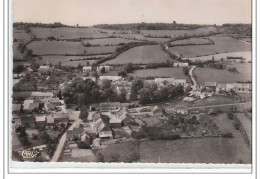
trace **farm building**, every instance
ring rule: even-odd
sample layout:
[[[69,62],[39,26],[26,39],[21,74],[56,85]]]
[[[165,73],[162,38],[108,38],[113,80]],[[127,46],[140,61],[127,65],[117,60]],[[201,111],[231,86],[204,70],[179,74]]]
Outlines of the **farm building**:
[[[232,89],[237,92],[251,92],[252,88],[252,84],[250,83],[233,83],[231,84],[227,84],[226,87],[227,90],[231,90]]]
[[[92,70],[92,66],[84,66],[83,68],[83,72],[91,72]]]
[[[119,109],[121,105],[120,106],[120,102],[111,102],[109,103],[100,103],[100,111],[109,111],[118,110]]]
[[[50,111],[55,109],[55,105],[54,105],[49,102],[45,102],[44,105],[44,107],[46,111]]]
[[[109,125],[111,127],[121,127],[122,123],[121,125],[121,119],[117,117],[119,116],[115,115],[110,115],[109,118],[110,116]]]
[[[187,63],[175,63],[174,62],[173,67],[189,67],[189,64]]]
[[[83,77],[83,80],[88,80],[86,79],[96,82],[96,78],[91,76],[87,77]]]
[[[227,86],[227,84],[217,84],[216,91],[218,92],[222,90],[226,90]]]
[[[19,112],[21,110],[21,106],[23,105],[20,104],[12,104],[12,112]]]
[[[40,116],[35,116],[36,120],[36,127],[40,127],[44,125],[45,125],[46,121],[46,116],[44,115]]]
[[[46,72],[51,70],[54,68],[52,68],[48,65],[41,65],[38,70],[40,72]]]
[[[166,78],[156,78],[155,77],[154,82],[157,84],[158,88],[166,87],[164,86],[171,85],[178,85],[187,86],[187,82],[186,79],[182,79]]]
[[[24,102],[24,106],[23,110],[27,112],[31,112],[35,110],[38,110],[39,108],[39,103],[35,103],[34,100],[25,100]]]
[[[102,138],[113,138],[112,132],[108,125],[105,121],[100,118],[94,123],[96,128],[97,128],[97,132],[99,133],[99,137]]]
[[[152,116],[156,116],[157,117],[162,116],[162,114],[163,114],[161,109],[157,106],[153,106],[151,109],[151,112]]]
[[[34,99],[39,99],[50,98],[54,95],[53,94],[52,92],[32,92],[31,94],[31,98]]]
[[[83,124],[82,126],[81,124],[77,126],[70,130],[67,130],[66,136],[69,141],[73,140],[74,139],[81,139],[81,137],[84,133],[84,129]]]
[[[216,89],[217,85],[217,83],[215,82],[205,82],[205,87],[213,89]]]
[[[69,114],[67,113],[57,113],[53,115],[53,118],[55,123],[58,122],[69,122]]]
[[[104,65],[102,66],[98,66],[97,68],[97,72],[101,72],[101,71],[104,66],[105,72],[107,72],[111,70],[111,67],[108,65]]]
[[[69,113],[69,119],[70,121],[74,121],[79,119],[80,111],[72,111],[70,112]]]
[[[47,115],[46,118],[46,124],[50,126],[53,125],[54,125],[54,119],[52,115]]]
[[[104,80],[108,80],[112,82],[119,80],[123,77],[120,76],[100,76],[99,79],[100,81]]]

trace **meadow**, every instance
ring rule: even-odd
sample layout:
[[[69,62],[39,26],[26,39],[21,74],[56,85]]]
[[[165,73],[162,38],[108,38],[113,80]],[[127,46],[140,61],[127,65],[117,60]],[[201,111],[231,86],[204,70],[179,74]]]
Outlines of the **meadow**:
[[[29,33],[27,33],[23,30],[19,30],[16,28],[14,28],[13,31],[13,39],[22,40],[24,40],[29,41],[31,38],[31,34]]]
[[[215,69],[209,68],[196,68],[194,72],[196,74],[197,78],[197,84],[200,85],[204,85],[206,81],[207,82],[215,82],[223,84],[230,83],[232,83],[240,81],[245,81],[243,82],[251,81],[251,76],[247,75],[246,75],[243,73],[233,73],[226,70]]]
[[[121,43],[126,43],[133,42],[136,40],[131,40],[119,38],[105,38],[103,39],[99,39],[87,40],[83,40],[84,44],[87,44],[88,43],[92,45],[98,45],[102,46],[109,45],[115,45],[115,46]]]
[[[250,51],[239,51],[241,52],[237,52],[223,53],[217,54],[206,56],[198,57],[188,58],[193,61],[199,60],[203,62],[204,61],[212,60],[212,59],[214,55],[214,60],[217,61],[221,61],[221,59],[222,59],[226,60],[228,56],[237,57],[242,57],[246,60],[244,61],[251,61],[252,59],[252,52]]]
[[[174,46],[175,45],[187,45],[192,44],[201,45],[210,43],[211,42],[207,39],[203,38],[188,38],[190,39],[186,39],[174,41],[170,43],[170,44]]]
[[[153,63],[160,63],[165,62],[168,60],[173,61],[169,56],[168,54],[164,53],[159,45],[152,45],[148,46],[141,46],[132,48],[121,54],[114,59],[113,59],[109,61],[105,62],[105,64],[121,64],[132,63],[136,63],[140,64],[140,63],[144,64]]]
[[[215,42],[215,45],[197,45],[181,46],[171,47],[169,48],[172,53],[182,54],[183,57],[189,58],[194,57],[205,56],[223,53],[234,52],[247,51],[251,51],[251,45],[244,42],[230,37],[218,36],[214,36],[212,37],[208,37]]]
[[[62,28],[47,28],[35,27],[31,27],[31,29],[32,33],[36,35],[37,38],[46,39],[46,38],[51,36],[57,39],[69,39],[88,38],[96,38],[107,37],[110,35],[108,34],[100,33],[99,30],[91,27],[87,28],[70,28],[66,27]]]
[[[81,42],[75,42],[57,41],[35,41],[26,46],[28,49],[32,49],[34,54],[39,55],[51,55],[55,54],[60,55],[67,55],[65,54],[74,55],[81,55],[86,54],[84,55],[98,54],[109,53],[113,53],[117,47],[116,46],[96,47],[83,47]]]
[[[159,68],[155,69],[150,69],[136,70],[132,73],[128,74],[135,77],[144,77],[142,78],[149,77],[172,77],[178,79],[186,79],[186,76],[184,74],[182,69],[180,68]]]
[[[246,145],[238,143],[235,138],[223,138],[220,140],[217,138],[198,138],[196,139],[186,139],[163,141],[159,140],[155,141],[148,141],[140,142],[139,146],[140,156],[140,162],[145,163],[159,163],[157,162],[166,163],[221,163],[225,164],[230,163],[239,163],[241,160],[245,163],[251,163],[251,153],[246,149]],[[242,148],[239,146],[244,146]]]
[[[211,32],[209,31],[216,32],[217,32],[217,29],[214,27],[204,27],[200,28],[192,30],[141,30],[141,34],[145,36],[151,35],[152,36],[159,36],[159,37],[163,36],[167,36],[176,37],[182,35],[196,35],[200,34],[205,33],[205,34]]]

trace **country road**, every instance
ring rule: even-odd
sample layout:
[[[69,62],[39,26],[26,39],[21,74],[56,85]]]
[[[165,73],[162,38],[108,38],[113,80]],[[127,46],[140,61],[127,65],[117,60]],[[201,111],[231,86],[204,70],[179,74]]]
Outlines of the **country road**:
[[[66,132],[65,132],[60,139],[59,143],[57,147],[51,160],[51,162],[57,162],[59,159],[64,147],[66,140]],[[67,129],[69,130],[73,129],[76,123],[81,121],[79,120],[75,120],[74,123]]]
[[[204,108],[219,107],[227,106],[240,105],[244,105],[249,104],[252,102],[248,102],[246,103],[235,103],[225,104],[213,105],[201,106],[186,108],[189,109],[195,109]]]
[[[197,83],[193,75],[193,72],[196,67],[197,66],[192,66],[192,67],[189,72],[189,74],[191,78],[193,83],[192,88],[194,91],[196,89],[197,85]]]

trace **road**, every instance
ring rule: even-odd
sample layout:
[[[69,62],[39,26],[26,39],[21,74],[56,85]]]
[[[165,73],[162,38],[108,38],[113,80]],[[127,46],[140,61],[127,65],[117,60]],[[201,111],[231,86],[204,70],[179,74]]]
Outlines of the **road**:
[[[196,109],[203,108],[220,107],[227,106],[240,105],[244,105],[249,104],[252,102],[249,102],[245,103],[234,103],[226,104],[212,105],[202,106],[194,107],[186,108],[189,109]]]
[[[66,132],[65,132],[60,139],[59,143],[56,149],[56,151],[55,151],[53,156],[51,162],[57,162],[59,159],[61,155],[61,154],[63,151],[65,145],[66,139]],[[73,128],[76,124],[77,123],[81,121],[79,120],[75,120],[74,123],[67,129],[69,130],[73,129]]]
[[[193,72],[196,67],[197,66],[192,66],[192,67],[189,72],[189,74],[191,78],[193,83],[192,88],[194,91],[196,89],[197,85],[197,83],[193,75]]]

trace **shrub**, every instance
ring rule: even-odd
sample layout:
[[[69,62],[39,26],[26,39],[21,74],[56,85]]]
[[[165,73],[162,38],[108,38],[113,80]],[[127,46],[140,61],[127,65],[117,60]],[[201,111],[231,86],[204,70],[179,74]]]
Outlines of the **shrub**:
[[[233,122],[233,124],[236,130],[239,130],[241,126],[241,125],[240,121],[236,120]]]
[[[231,132],[224,132],[226,133],[222,133],[221,136],[227,138],[232,138],[233,137],[233,133]]]
[[[82,141],[78,143],[78,148],[83,149],[90,149],[90,143],[86,141]]]
[[[33,134],[32,137],[33,141],[34,140],[38,139],[38,135],[37,134]]]
[[[230,112],[227,114],[228,118],[228,119],[233,120],[234,120],[234,116],[233,112]]]

